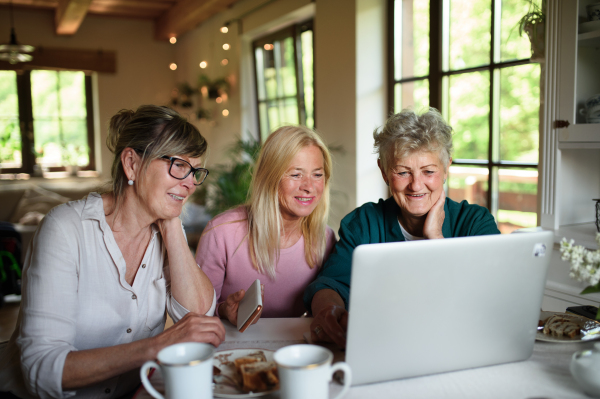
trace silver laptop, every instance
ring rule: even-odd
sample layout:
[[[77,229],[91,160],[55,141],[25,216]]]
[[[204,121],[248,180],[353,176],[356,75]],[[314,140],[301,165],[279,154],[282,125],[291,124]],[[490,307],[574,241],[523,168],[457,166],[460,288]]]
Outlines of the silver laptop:
[[[456,238],[439,240],[361,245],[353,252],[347,345],[345,359],[352,369],[352,384],[356,385],[524,360],[530,357],[533,349],[548,267],[553,245],[553,233],[548,231],[529,233]]]

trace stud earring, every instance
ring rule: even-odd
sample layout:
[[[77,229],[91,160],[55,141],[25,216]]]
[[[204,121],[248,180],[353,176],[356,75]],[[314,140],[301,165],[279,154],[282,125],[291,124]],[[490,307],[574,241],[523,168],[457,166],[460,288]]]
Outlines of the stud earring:
[[[128,181],[128,185],[132,186],[134,183],[134,181],[130,179]]]

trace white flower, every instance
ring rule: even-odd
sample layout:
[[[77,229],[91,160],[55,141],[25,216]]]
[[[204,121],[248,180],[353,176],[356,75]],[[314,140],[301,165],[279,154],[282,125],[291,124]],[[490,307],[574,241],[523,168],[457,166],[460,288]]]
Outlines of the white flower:
[[[567,241],[567,239],[563,238],[560,243],[560,247],[561,259],[564,261],[570,261],[571,265],[570,270],[569,277],[581,282],[585,282],[591,285],[597,285],[600,281],[600,250],[592,251],[589,250],[580,245],[574,245],[574,240]],[[600,233],[596,233],[596,241],[600,248]]]

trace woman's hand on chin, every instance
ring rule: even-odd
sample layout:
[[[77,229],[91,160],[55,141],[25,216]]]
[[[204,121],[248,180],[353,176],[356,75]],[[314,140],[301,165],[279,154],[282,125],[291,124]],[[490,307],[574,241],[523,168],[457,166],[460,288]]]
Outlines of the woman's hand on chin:
[[[445,203],[446,195],[444,190],[442,190],[439,198],[429,211],[426,218],[423,228],[423,236],[427,239],[439,239],[444,238],[442,232],[442,228],[445,217],[445,213],[444,208]]]
[[[175,217],[170,219],[160,219],[156,221],[156,223],[163,237],[166,237],[170,231],[171,232],[182,231],[182,223],[180,217]]]
[[[182,342],[199,342],[210,343],[217,348],[225,339],[225,329],[221,321],[215,317],[211,317],[195,313],[189,312],[178,322],[160,334],[153,338],[156,341],[154,359],[160,350],[170,345]]]

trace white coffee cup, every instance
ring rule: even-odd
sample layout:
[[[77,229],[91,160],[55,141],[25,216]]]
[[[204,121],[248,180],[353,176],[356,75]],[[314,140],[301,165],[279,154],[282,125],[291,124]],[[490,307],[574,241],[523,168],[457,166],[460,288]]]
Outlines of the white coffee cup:
[[[150,395],[157,399],[165,399],[152,385],[147,376],[148,369],[156,368],[161,370],[165,384],[166,398],[171,399],[185,399],[189,398],[202,399],[213,399],[212,381],[214,348],[211,344],[188,342],[171,345],[162,349],[157,355],[158,363],[149,360],[141,367],[140,374],[143,385]]]
[[[341,398],[349,389],[351,382],[351,371],[349,365],[344,362],[339,362],[332,365],[333,355],[329,349],[315,345],[301,344],[284,347],[276,351],[273,357],[277,365],[280,382],[281,399],[327,399],[329,395],[329,383],[337,370],[342,370],[344,374],[344,386],[342,390],[334,399]]]

